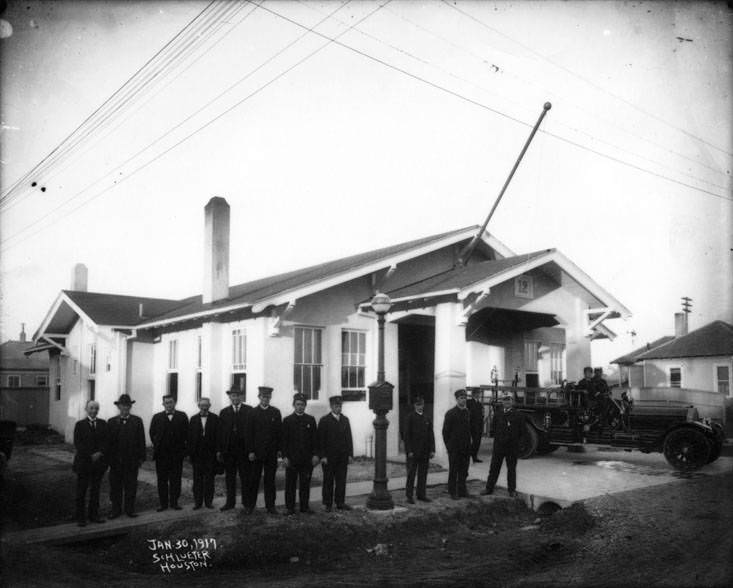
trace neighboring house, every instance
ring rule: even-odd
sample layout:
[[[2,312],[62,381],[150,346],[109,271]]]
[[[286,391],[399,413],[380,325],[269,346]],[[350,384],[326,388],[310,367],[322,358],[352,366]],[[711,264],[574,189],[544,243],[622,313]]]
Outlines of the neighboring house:
[[[356,454],[370,454],[374,415],[368,409],[368,385],[376,379],[378,330],[370,302],[376,291],[387,293],[393,301],[385,329],[385,368],[387,380],[395,385],[388,437],[388,455],[399,454],[399,423],[416,395],[424,396],[439,436],[445,411],[453,405],[455,388],[489,383],[493,369],[500,379],[516,379],[528,386],[559,384],[568,374],[574,379],[590,361],[590,341],[612,334],[602,321],[630,314],[627,309],[555,248],[517,256],[487,232],[480,236],[474,255],[463,265],[457,263],[459,253],[477,233],[478,226],[456,230],[234,286],[229,285],[229,206],[223,198],[212,198],[205,208],[205,257],[203,294],[177,301],[86,292],[86,269],[77,265],[76,287],[60,293],[34,337],[37,351],[48,351],[52,361],[51,421],[69,438],[88,398],[99,399],[103,418],[115,413],[114,401],[125,391],[137,401],[133,409],[148,423],[167,391],[177,396],[179,408],[191,414],[200,395],[210,396],[216,412],[227,404],[226,390],[236,386],[244,392],[247,403],[256,404],[259,384],[274,387],[272,403],[287,415],[295,389],[309,397],[308,411],[318,418],[328,411],[328,397],[339,394],[345,398],[344,412],[351,420]]]
[[[47,357],[41,356],[28,357],[24,353],[33,346],[32,342],[26,340],[26,334],[23,327],[19,340],[10,340],[0,345],[0,420],[13,420],[18,425],[23,426],[31,424],[49,425],[49,362]]]
[[[637,360],[640,355],[674,339],[674,336],[664,336],[633,351],[610,362],[619,366],[618,378],[618,382],[622,387],[643,387],[643,365],[639,363],[637,365]]]
[[[688,333],[685,313],[676,313],[675,318],[676,337],[666,337],[650,345],[650,349],[637,350],[612,362],[628,368],[632,374],[628,384],[636,397],[642,399],[664,399],[690,402],[699,408],[701,415],[723,420],[723,406],[733,404],[733,395],[731,391],[731,375],[733,371],[733,326],[723,321],[715,321]]]

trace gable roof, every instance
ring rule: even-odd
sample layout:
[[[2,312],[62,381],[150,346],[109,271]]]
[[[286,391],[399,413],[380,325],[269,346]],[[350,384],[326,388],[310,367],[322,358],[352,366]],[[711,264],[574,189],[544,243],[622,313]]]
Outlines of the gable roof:
[[[628,353],[610,362],[611,364],[627,365],[631,365],[635,363],[639,356],[657,347],[674,339],[674,336],[665,336],[651,342]]]
[[[638,356],[637,361],[652,359],[665,359],[691,357],[733,356],[733,326],[722,321],[714,321],[683,336],[678,337]]]
[[[23,353],[34,345],[33,341],[15,341],[11,340],[5,342],[0,345],[0,370],[25,371],[47,371],[49,368],[49,363],[47,355],[41,356],[28,357]]]
[[[95,323],[99,325],[128,326],[133,326],[141,322],[140,313],[140,306],[142,304],[143,316],[155,317],[181,305],[183,301],[175,300],[80,291],[63,290],[62,292],[72,301],[83,310],[86,315]]]

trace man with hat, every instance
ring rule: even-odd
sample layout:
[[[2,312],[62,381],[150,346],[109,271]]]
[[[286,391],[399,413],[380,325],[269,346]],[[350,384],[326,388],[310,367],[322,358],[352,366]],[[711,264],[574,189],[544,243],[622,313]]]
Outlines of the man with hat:
[[[319,454],[321,458],[323,473],[322,500],[327,512],[331,512],[334,499],[338,510],[351,510],[350,506],[345,503],[345,490],[348,464],[353,461],[353,442],[349,419],[341,413],[342,409],[342,396],[332,396],[329,400],[331,412],[321,418],[318,427]]]
[[[446,411],[442,432],[444,442],[448,452],[449,462],[448,490],[451,498],[456,499],[469,496],[466,487],[466,483],[472,446],[470,414],[467,405],[467,393],[463,388],[455,391],[456,406]]]
[[[237,474],[239,474],[242,496],[242,503],[246,511],[250,512],[249,507],[250,502],[249,498],[251,482],[251,471],[250,462],[248,458],[249,450],[247,443],[247,430],[249,426],[249,415],[252,408],[242,402],[243,398],[242,391],[236,388],[227,391],[231,404],[220,411],[217,444],[217,459],[224,464],[227,495],[225,504],[220,510],[224,511],[234,508],[236,501],[236,486]]]
[[[119,415],[111,418],[108,423],[109,444],[108,459],[110,467],[110,497],[112,505],[112,511],[109,518],[113,519],[120,516],[124,506],[124,512],[130,517],[136,517],[135,508],[138,470],[146,458],[144,425],[142,419],[135,415],[130,414],[132,406],[135,402],[128,394],[122,394],[114,404],[118,407]]]
[[[320,460],[317,454],[318,448],[317,425],[314,417],[305,413],[307,399],[303,394],[297,393],[293,397],[293,404],[294,412],[283,419],[282,436],[282,453],[286,469],[285,488],[285,500],[288,515],[295,514],[295,491],[298,484],[299,496],[299,507],[301,513],[312,513],[309,507],[310,486],[313,467],[318,464]]]
[[[478,453],[482,439],[484,410],[483,404],[477,399],[473,397],[473,393],[469,390],[467,393],[467,407],[469,410],[471,425],[472,444],[471,451],[471,456],[473,463],[480,463],[483,461],[478,458]]]
[[[212,504],[214,495],[215,485],[216,449],[219,417],[215,414],[209,412],[211,403],[209,398],[203,397],[198,401],[199,413],[191,417],[189,422],[188,439],[188,449],[193,471],[193,482],[194,510],[200,509],[204,503],[207,508],[213,508]]]
[[[275,502],[276,493],[275,480],[278,458],[281,454],[282,417],[278,409],[270,405],[273,388],[266,386],[259,386],[258,391],[259,404],[250,411],[250,425],[247,431],[249,452],[248,457],[251,464],[251,476],[252,484],[249,499],[249,509],[253,510],[256,504],[260,481],[264,474],[264,496],[267,513],[276,514]]]
[[[74,446],[76,451],[73,463],[73,471],[77,474],[76,495],[76,518],[79,526],[86,526],[85,502],[88,489],[89,491],[88,518],[90,522],[101,523],[105,520],[99,517],[100,486],[102,478],[107,468],[106,455],[108,448],[107,422],[97,417],[100,403],[90,399],[85,406],[87,417],[77,422],[74,429]]]
[[[169,505],[175,510],[181,510],[178,500],[180,496],[183,460],[187,453],[188,418],[185,413],[175,410],[176,399],[172,394],[162,396],[164,411],[154,414],[151,422],[149,432],[154,451],[153,455],[156,465],[157,485],[160,505],[157,512],[165,511]]]
[[[516,496],[516,469],[520,440],[526,425],[526,416],[513,408],[513,394],[507,393],[501,398],[501,403],[494,415],[492,429],[494,433],[493,453],[485,489],[481,491],[482,496],[492,494],[500,472],[502,461],[506,459],[507,469],[507,483],[510,496]]]
[[[415,483],[415,477],[417,472],[417,499],[426,502],[432,501],[426,495],[426,483],[429,464],[429,460],[434,457],[435,449],[435,442],[432,422],[424,413],[424,407],[425,403],[423,397],[416,397],[413,402],[414,410],[406,417],[404,425],[404,441],[407,463],[406,499],[408,503],[414,504],[413,494]]]

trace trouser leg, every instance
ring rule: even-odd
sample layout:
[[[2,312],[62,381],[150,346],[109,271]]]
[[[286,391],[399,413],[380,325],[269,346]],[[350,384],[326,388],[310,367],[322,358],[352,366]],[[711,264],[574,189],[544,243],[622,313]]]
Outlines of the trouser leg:
[[[255,460],[254,462],[250,462],[249,471],[250,483],[248,505],[251,508],[255,508],[259,491],[260,483],[263,471],[263,462],[259,460]]]
[[[299,468],[299,502],[300,510],[303,511],[308,510],[309,506],[310,492],[311,479],[313,467],[310,465],[304,465]]]
[[[345,489],[347,474],[348,462],[344,462],[337,465],[335,469],[335,502],[337,506],[345,504]]]
[[[204,463],[202,467],[203,471],[203,494],[204,502],[207,506],[211,506],[214,497],[215,489],[215,468],[214,457],[208,461]]]
[[[473,431],[472,436],[472,456],[474,460],[477,459],[478,454],[480,447],[482,438],[480,429],[478,429]]]
[[[169,504],[169,488],[170,466],[168,461],[161,458],[158,458],[155,463],[157,480],[157,486],[160,508],[167,508]]]
[[[299,476],[299,472],[297,468],[292,466],[286,468],[285,481],[285,501],[287,510],[291,511],[295,509],[295,498],[296,486]]]
[[[494,448],[491,461],[489,475],[487,479],[486,486],[487,490],[493,491],[499,476],[502,462],[504,457],[502,452]]]
[[[323,473],[322,501],[325,506],[332,506],[333,502],[333,489],[335,478],[333,465],[329,463],[322,465]]]
[[[181,493],[182,471],[182,459],[175,459],[171,464],[169,473],[170,504],[177,505]]]
[[[426,498],[427,476],[429,466],[429,459],[423,459],[418,462],[417,467],[417,498]]]
[[[110,500],[112,504],[112,514],[119,514],[122,510],[123,482],[122,470],[118,468],[110,468]]]
[[[508,490],[512,492],[516,490],[516,478],[517,454],[507,454],[506,458],[507,470],[507,474]]]
[[[77,521],[85,521],[85,500],[88,487],[90,483],[91,473],[87,472],[81,472],[77,474],[75,500],[75,517]]]
[[[227,495],[226,502],[226,506],[234,506],[236,502],[236,484],[238,469],[238,465],[233,457],[226,457],[224,462],[225,472],[225,479]]]
[[[88,515],[90,519],[95,519],[99,518],[100,489],[103,476],[106,469],[98,468],[92,471],[91,478],[90,493],[88,511]]]
[[[127,514],[134,513],[137,489],[137,483],[138,467],[133,467],[131,468],[125,468],[124,473],[124,488],[125,498],[124,496],[125,511]]]
[[[470,457],[468,454],[461,454],[459,457],[459,461],[457,469],[457,481],[456,479],[457,492],[459,496],[463,496],[467,495],[466,481],[468,476]]]
[[[263,478],[264,495],[266,508],[274,508],[276,495],[275,476],[277,468],[277,461],[267,461],[263,463]]]
[[[204,466],[202,462],[198,461],[194,461],[192,465],[193,469],[193,487],[194,505],[199,508],[203,503],[204,499]]]
[[[405,492],[407,497],[410,498],[413,496],[414,487],[415,483],[415,477],[418,464],[417,460],[413,457],[407,457],[407,476]]]
[[[456,484],[457,478],[457,454],[451,453],[449,456],[449,463],[448,486],[448,491],[451,496],[457,495],[457,488]]]

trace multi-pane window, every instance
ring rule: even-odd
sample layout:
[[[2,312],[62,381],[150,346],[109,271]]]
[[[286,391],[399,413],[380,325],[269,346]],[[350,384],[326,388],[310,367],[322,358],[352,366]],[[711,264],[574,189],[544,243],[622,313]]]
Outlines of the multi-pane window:
[[[550,346],[551,374],[551,380],[553,384],[561,385],[563,378],[563,365],[564,363],[563,358],[565,345],[553,343]]]
[[[294,332],[294,388],[309,399],[318,399],[322,380],[322,329],[307,327],[295,327]]]
[[[523,362],[525,371],[537,371],[538,352],[540,343],[535,341],[525,341],[524,343]]]
[[[728,365],[722,365],[716,366],[716,370],[717,388],[718,392],[726,396],[730,395],[730,373]]]
[[[44,387],[48,386],[48,376],[46,375],[36,375],[35,379],[37,388],[38,387]]]
[[[7,378],[7,386],[10,388],[19,388],[21,385],[21,379],[20,375],[8,375]]]
[[[246,335],[244,329],[234,329],[232,332],[232,369],[235,371],[246,369]]]
[[[681,368],[677,367],[671,367],[669,371],[669,375],[670,387],[679,388],[681,387]]]
[[[91,343],[93,344],[89,344],[89,374],[96,374],[96,344]]]
[[[342,389],[360,389],[365,387],[365,349],[366,335],[362,332],[344,330],[342,333],[342,348],[341,385]]]
[[[178,365],[177,358],[177,340],[169,340],[168,353],[168,370],[177,370]]]

